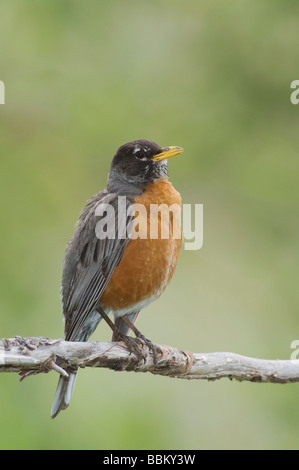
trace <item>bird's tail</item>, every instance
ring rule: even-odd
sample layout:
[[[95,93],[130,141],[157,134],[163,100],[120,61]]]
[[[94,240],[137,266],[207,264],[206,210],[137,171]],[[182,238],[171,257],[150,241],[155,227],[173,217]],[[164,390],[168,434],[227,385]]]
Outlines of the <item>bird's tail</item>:
[[[66,409],[70,402],[73,392],[77,374],[77,372],[71,372],[68,377],[60,376],[52,408],[51,413],[51,418],[54,419],[58,414],[62,410]]]
[[[70,403],[74,388],[77,374],[77,371],[69,373],[69,377],[60,376],[51,412],[51,418],[55,418],[61,410],[66,409]],[[79,329],[67,334],[65,339],[68,341],[73,341],[86,342],[97,326],[99,322],[102,318],[97,310],[94,310],[87,318],[83,324]]]

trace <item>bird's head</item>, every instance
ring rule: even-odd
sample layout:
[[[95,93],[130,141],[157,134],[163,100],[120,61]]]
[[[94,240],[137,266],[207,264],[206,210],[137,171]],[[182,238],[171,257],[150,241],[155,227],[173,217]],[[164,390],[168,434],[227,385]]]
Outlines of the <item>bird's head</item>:
[[[150,183],[158,179],[166,179],[168,175],[167,164],[167,159],[183,152],[183,148],[174,146],[166,147],[161,147],[154,142],[141,139],[124,144],[118,150],[112,161],[108,181],[108,188],[114,192],[118,189],[118,192],[126,193],[126,187],[129,193],[135,187],[141,189]]]

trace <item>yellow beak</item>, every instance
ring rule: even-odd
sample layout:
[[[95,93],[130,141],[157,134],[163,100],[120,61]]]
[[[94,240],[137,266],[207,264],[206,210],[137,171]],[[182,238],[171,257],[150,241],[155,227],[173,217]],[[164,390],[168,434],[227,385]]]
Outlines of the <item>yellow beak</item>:
[[[161,150],[164,150],[160,153],[151,158],[152,159],[150,160],[159,161],[170,158],[183,152],[183,148],[175,146],[169,146],[171,147],[166,147]]]

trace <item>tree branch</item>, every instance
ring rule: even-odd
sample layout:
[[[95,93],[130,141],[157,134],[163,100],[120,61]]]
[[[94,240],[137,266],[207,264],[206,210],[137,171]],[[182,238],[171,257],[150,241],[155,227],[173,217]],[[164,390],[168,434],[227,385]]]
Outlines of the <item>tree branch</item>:
[[[115,343],[93,342],[70,342],[59,339],[51,339],[43,337],[31,337],[27,338],[16,336],[15,338],[5,339],[0,339],[0,372],[16,372],[20,374],[22,379],[32,374],[43,373],[54,370],[60,374],[67,376],[69,371],[79,368],[90,367],[103,367],[119,371],[149,372],[160,375],[185,379],[199,379],[214,380],[226,377],[240,381],[283,383],[299,382],[299,360],[272,360],[256,359],[227,352],[205,353],[194,353],[163,345],[156,345],[158,352],[157,363],[154,363],[153,353],[146,343],[136,339],[136,343],[139,347],[144,357],[143,359],[127,350],[126,345],[122,342]]]

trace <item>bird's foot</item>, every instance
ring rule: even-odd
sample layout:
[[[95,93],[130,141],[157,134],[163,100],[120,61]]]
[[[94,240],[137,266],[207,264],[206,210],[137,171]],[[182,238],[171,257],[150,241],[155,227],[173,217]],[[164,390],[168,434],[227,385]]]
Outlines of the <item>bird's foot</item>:
[[[125,316],[124,315],[123,320],[131,330],[132,330],[136,337],[136,340],[140,340],[138,341],[143,345],[141,346],[146,345],[153,355],[153,360],[155,367],[157,366],[158,362],[158,354],[162,354],[162,352],[160,348],[144,336],[129,319],[129,318]]]
[[[158,355],[162,353],[161,349],[142,334],[139,332],[138,336],[135,338],[138,340],[142,343],[146,345],[152,354],[153,356],[154,367],[158,365]]]
[[[145,355],[140,348],[137,343],[138,338],[136,338],[136,339],[126,335],[118,334],[118,341],[123,341],[125,344],[131,355],[132,353],[137,356],[138,360],[141,360],[145,362],[146,357]]]

